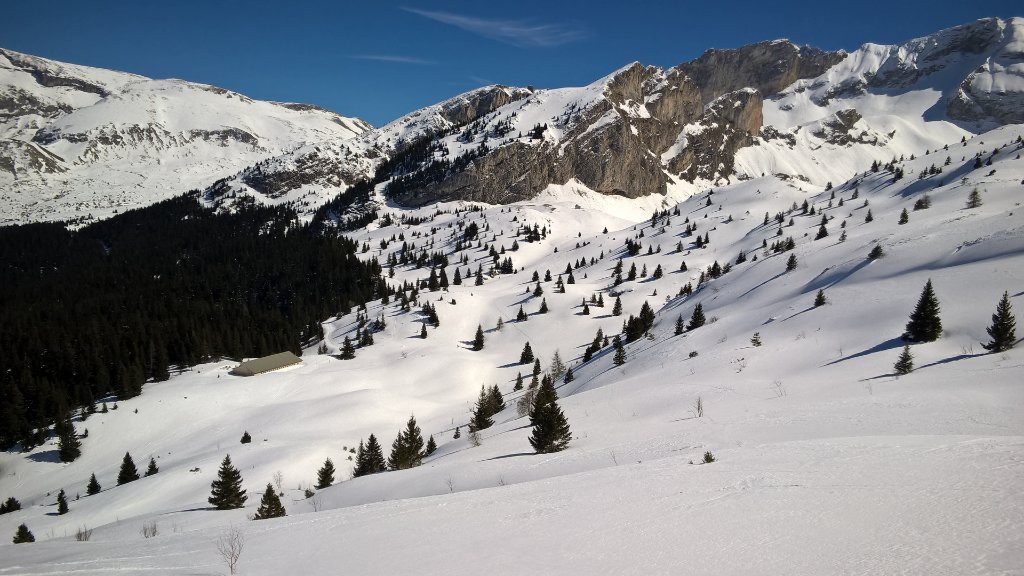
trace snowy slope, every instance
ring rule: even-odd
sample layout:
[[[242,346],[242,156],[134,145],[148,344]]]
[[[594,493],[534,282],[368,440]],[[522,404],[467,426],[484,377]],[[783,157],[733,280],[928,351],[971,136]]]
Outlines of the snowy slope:
[[[388,326],[352,362],[307,351],[302,366],[247,379],[228,376],[229,362],[211,363],[146,388],[143,395],[75,426],[90,429],[80,460],[56,464],[52,442],[26,454],[0,453],[0,497],[17,496],[25,509],[0,517],[0,535],[26,522],[40,542],[0,548],[0,573],[224,573],[212,541],[228,525],[242,526],[248,542],[240,564],[241,573],[469,574],[478,572],[635,574],[1018,573],[1023,562],[1024,368],[1019,347],[1004,354],[985,354],[980,345],[997,299],[1007,290],[1020,318],[1024,281],[1024,216],[1019,210],[1024,167],[1020,125],[911,151],[899,165],[907,176],[859,171],[827,193],[821,185],[768,175],[715,188],[708,206],[706,190],[675,182],[666,197],[610,198],[573,183],[506,207],[448,203],[417,210],[385,209],[394,217],[353,233],[382,263],[405,243],[449,255],[448,276],[490,265],[486,243],[505,249],[519,271],[419,295],[436,306],[441,323],[420,340],[423,314],[376,302],[366,306],[369,320],[383,315]],[[516,415],[513,381],[531,369],[516,362],[527,340],[546,366],[557,348],[576,376],[558,389],[574,438],[565,453],[532,455],[526,418]],[[346,448],[375,432],[386,448],[411,412],[440,448],[418,468],[349,480]],[[905,322],[926,279],[932,279],[941,303],[944,334],[938,342],[912,346],[917,371],[900,379],[891,375]],[[659,314],[649,337],[627,345],[627,363],[614,367],[609,347],[584,364],[580,356],[598,328],[613,336],[646,300]],[[230,452],[251,495],[246,510],[207,511],[205,500],[218,463]],[[465,422],[480,386],[498,383],[509,405],[476,446],[451,431]],[[276,471],[282,472],[288,518],[256,522],[245,520]],[[611,272],[629,237],[642,242],[640,255],[624,258],[624,270],[662,267],[664,275],[611,286]],[[531,274],[555,276],[584,258],[565,294],[542,282],[550,313],[539,315]],[[125,486],[112,486],[125,450],[141,465],[156,457],[161,473]],[[306,501],[300,494],[326,456],[340,464],[341,481]],[[82,493],[92,471],[104,486],[102,493],[72,502],[69,515],[53,516],[55,491]],[[325,345],[333,352],[358,326],[355,315],[325,320]],[[453,240],[470,221],[479,224],[484,247],[453,253]],[[678,337],[672,332],[677,315],[687,318],[700,301],[710,323]],[[685,297],[676,294],[716,261],[733,269]],[[799,267],[786,273],[787,253],[773,254],[760,247],[793,236]],[[391,282],[423,280],[430,269],[399,265]],[[532,244],[516,232],[522,224],[549,227],[546,239]],[[468,343],[479,323],[487,330],[485,350],[473,353]],[[580,301],[600,292],[607,306],[581,314]],[[678,207],[679,213],[650,227],[650,212]],[[967,194],[977,186],[983,206],[965,209]],[[96,528],[90,542],[73,541],[79,526]],[[145,540],[138,530],[154,520],[161,534]],[[813,240],[823,213],[829,217],[827,238]],[[887,256],[870,262],[866,254],[879,243]],[[933,202],[927,210],[911,210],[925,193]],[[806,199],[818,214],[789,210]],[[622,298],[623,318],[610,313],[616,295]],[[694,247],[695,234],[709,234],[708,248]],[[812,306],[819,288],[829,297],[827,306]],[[694,465],[710,449],[719,462]],[[781,228],[763,216],[786,212]],[[237,444],[243,429],[253,434],[253,444]],[[943,173],[916,178],[934,163]],[[399,224],[401,216],[424,218],[419,224]],[[693,412],[696,399],[704,401],[703,418]],[[530,318],[512,321],[521,305]],[[992,163],[973,168],[976,154]],[[910,223],[896,224],[905,207]]]
[[[0,184],[5,189],[0,198],[4,216],[0,223],[87,217],[102,218],[122,210],[146,205],[211,183],[261,159],[277,155],[308,142],[346,140],[371,128],[367,123],[308,105],[257,101],[225,89],[177,80],[153,80],[135,75],[57,62],[0,49]]]

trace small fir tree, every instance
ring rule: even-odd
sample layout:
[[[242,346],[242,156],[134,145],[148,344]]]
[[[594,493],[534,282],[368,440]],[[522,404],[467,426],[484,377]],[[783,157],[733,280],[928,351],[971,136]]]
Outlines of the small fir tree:
[[[159,469],[153,457],[151,458],[146,471],[144,475],[148,477],[158,473]]]
[[[627,358],[623,343],[618,335],[616,335],[613,340],[614,355],[613,356],[613,363],[617,366],[621,366],[626,362]]]
[[[484,333],[480,324],[478,326],[472,345],[472,349],[475,351],[479,351],[483,349],[484,345]]]
[[[414,416],[410,416],[405,430],[400,431],[392,445],[392,451],[388,461],[388,468],[392,470],[398,470],[412,468],[420,465],[423,455],[424,442],[421,433]]]
[[[909,221],[909,214],[905,207],[901,213],[898,223],[899,225],[903,225],[908,223]]]
[[[126,452],[121,465],[117,480],[117,485],[122,485],[139,479],[139,474],[130,453]]]
[[[694,330],[704,325],[706,321],[702,305],[702,303],[698,303],[695,308],[692,314],[687,327],[688,330]]]
[[[992,316],[992,325],[986,329],[991,341],[982,345],[987,350],[991,352],[1003,352],[1013,348],[1016,341],[1015,328],[1016,321],[1011,308],[1008,292],[1004,293],[996,308],[996,312]]]
[[[760,347],[762,345],[762,341],[759,332],[755,332],[750,339],[752,346],[756,347]]]
[[[218,472],[218,478],[211,483],[211,495],[208,499],[209,503],[219,510],[235,509],[243,507],[247,499],[246,491],[242,487],[242,478],[240,473],[232,464],[230,455],[226,455]]]
[[[918,302],[910,317],[903,339],[912,342],[931,342],[938,339],[942,331],[942,325],[939,313],[939,303],[932,286],[930,278],[923,289]]]
[[[320,490],[331,486],[334,482],[336,469],[331,459],[327,458],[322,466],[317,473],[317,481],[315,485],[315,489]]]
[[[973,209],[982,206],[982,201],[980,193],[978,189],[974,188],[969,195],[966,205],[967,209]]]
[[[682,315],[678,315],[675,323],[674,334],[678,336],[682,334],[685,328],[685,324]]]
[[[435,440],[432,435],[430,435],[426,444],[424,455],[428,456],[434,453],[437,449],[437,445]]]
[[[58,456],[61,462],[69,463],[77,459],[81,454],[81,444],[76,435],[75,430],[70,415],[67,415],[55,424],[55,430],[58,440]]]
[[[876,244],[869,253],[868,258],[870,260],[875,260],[884,257],[885,253],[880,244]]]
[[[894,370],[897,375],[906,375],[913,371],[913,357],[909,345],[905,345],[903,350],[894,366]]]
[[[246,431],[244,431],[240,441],[241,444],[246,444],[251,443],[251,438],[250,434]]]
[[[95,473],[93,473],[90,478],[89,482],[87,486],[87,495],[93,495],[98,493],[101,491],[101,487],[96,477]]]
[[[572,438],[568,423],[557,402],[558,398],[551,379],[546,376],[536,394],[530,413],[530,420],[533,430],[530,440],[531,445],[537,453],[551,453],[564,450]]]
[[[824,305],[827,303],[827,299],[823,289],[819,289],[814,301],[814,307],[819,307]]]
[[[15,544],[36,542],[34,536],[25,524],[21,524],[17,529],[12,541]]]
[[[622,314],[622,305],[620,297],[616,297],[616,300],[613,306],[612,313],[614,316],[618,316]]]
[[[282,504],[279,496],[274,490],[272,484],[268,483],[256,512],[253,517],[253,520],[259,520],[286,516],[286,511]]]
[[[346,360],[350,360],[355,358],[355,350],[354,346],[348,336],[345,336],[343,342],[341,350],[339,354],[339,359]]]
[[[69,510],[67,498],[64,490],[61,489],[57,497],[57,514],[60,515],[66,514]]]
[[[531,347],[529,342],[526,342],[522,351],[520,359],[520,364],[526,364],[530,363],[534,361],[534,355]]]
[[[797,268],[798,262],[797,258],[795,254],[791,253],[787,261],[786,266],[786,270],[787,272],[795,270]]]

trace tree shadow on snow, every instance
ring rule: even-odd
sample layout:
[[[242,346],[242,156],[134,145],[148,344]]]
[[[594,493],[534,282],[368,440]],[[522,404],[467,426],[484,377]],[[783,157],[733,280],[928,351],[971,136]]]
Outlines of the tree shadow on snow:
[[[497,456],[483,460],[486,461],[495,460],[509,458],[524,456],[531,456],[536,454],[533,452],[523,452],[519,453],[515,453]]]
[[[47,450],[41,452],[33,453],[27,456],[28,459],[37,462],[42,462],[59,463],[60,461],[58,450]]]
[[[788,321],[788,320],[805,313],[815,309],[817,307],[813,306],[811,306],[801,311],[797,312],[786,318],[781,321],[783,322]]]
[[[860,352],[851,355],[845,356],[824,365],[829,366],[850,360],[889,350],[900,347],[905,344],[904,340],[900,337],[895,337]]]

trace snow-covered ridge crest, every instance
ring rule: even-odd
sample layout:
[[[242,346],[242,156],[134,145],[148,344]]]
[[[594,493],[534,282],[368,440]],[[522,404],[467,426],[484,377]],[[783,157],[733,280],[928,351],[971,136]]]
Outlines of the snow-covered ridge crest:
[[[155,80],[136,75],[58,62],[0,49],[0,178],[4,191],[0,197],[5,223],[55,219],[100,218],[209,184],[261,159],[276,156],[306,142],[344,141],[372,128],[362,120],[345,117],[316,106],[257,101],[231,90],[177,79]]]

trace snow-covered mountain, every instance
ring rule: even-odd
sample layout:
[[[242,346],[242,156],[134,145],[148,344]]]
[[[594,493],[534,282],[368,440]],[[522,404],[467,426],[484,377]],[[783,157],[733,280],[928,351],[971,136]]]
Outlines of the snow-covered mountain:
[[[374,181],[388,201],[410,206],[460,199],[501,204],[534,197],[548,186],[576,180],[601,193],[633,197],[664,193],[673,182],[691,182],[700,187],[775,173],[820,184],[845,180],[877,160],[883,161],[1001,125],[1024,122],[1024,18],[988,18],[896,45],[867,44],[852,52],[825,52],[779,39],[730,50],[710,50],[695,60],[667,69],[632,63],[585,87],[526,91],[497,86],[470,92],[333,147],[317,146],[293,151],[218,183],[206,191],[211,204],[222,206],[241,193],[263,199],[285,187],[292,198],[306,189],[325,199],[360,177]],[[437,108],[459,108],[458,117],[441,117]],[[284,183],[267,189],[266,182]]]
[[[27,221],[107,217],[121,210],[147,205],[191,189],[200,188],[265,158],[276,156],[309,142],[345,140],[369,130],[369,124],[310,105],[258,101],[222,88],[178,80],[156,80],[125,73],[62,63],[0,49],[0,213],[0,224]]]

